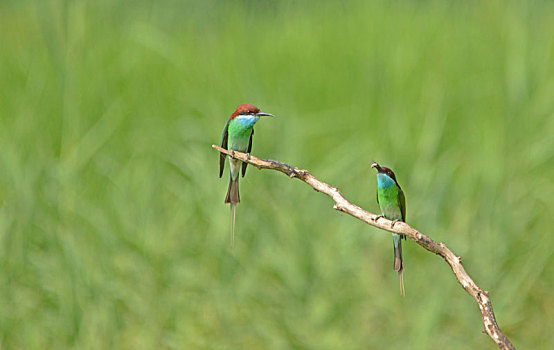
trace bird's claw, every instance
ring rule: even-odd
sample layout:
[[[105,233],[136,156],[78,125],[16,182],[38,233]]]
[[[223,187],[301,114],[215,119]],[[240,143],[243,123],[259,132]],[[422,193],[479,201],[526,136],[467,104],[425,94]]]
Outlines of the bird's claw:
[[[377,219],[384,218],[384,216],[382,215],[377,215],[373,217],[373,221],[375,222],[379,220]]]
[[[288,168],[288,175],[290,178],[297,177],[298,175],[298,174],[294,168],[290,166]]]
[[[390,229],[394,228],[395,224],[400,221],[398,220],[393,220],[391,223],[390,227],[392,228]]]

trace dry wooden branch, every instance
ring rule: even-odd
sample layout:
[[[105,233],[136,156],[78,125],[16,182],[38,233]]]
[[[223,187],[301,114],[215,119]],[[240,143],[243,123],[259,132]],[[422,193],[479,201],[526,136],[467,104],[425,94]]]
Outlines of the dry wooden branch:
[[[496,321],[488,292],[481,289],[472,279],[465,270],[461,262],[461,258],[457,256],[443,243],[439,243],[403,222],[397,222],[393,226],[393,222],[382,217],[371,213],[353,204],[344,197],[337,187],[331,186],[315,177],[307,171],[278,161],[262,159],[243,153],[224,149],[215,145],[211,146],[219,151],[261,169],[270,169],[279,171],[287,175],[291,178],[297,178],[303,181],[319,192],[325,193],[335,201],[334,209],[344,212],[369,224],[387,231],[405,235],[427,250],[441,256],[450,266],[462,287],[475,299],[479,306],[484,326],[484,330],[501,349],[515,349],[512,343],[500,329]]]

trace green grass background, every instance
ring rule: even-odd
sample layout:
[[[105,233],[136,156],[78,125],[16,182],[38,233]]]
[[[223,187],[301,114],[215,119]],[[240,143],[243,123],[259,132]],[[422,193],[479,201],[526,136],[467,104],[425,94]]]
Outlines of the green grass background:
[[[0,349],[495,349],[495,345],[484,333],[478,306],[463,290],[444,261],[409,241],[404,245],[406,298],[400,298],[390,235],[333,210],[331,199],[282,174],[250,168],[242,181],[235,250],[229,247],[229,207],[223,204],[228,178],[218,179],[218,155],[209,145],[219,142],[224,124],[239,103],[252,103],[279,117],[257,123],[253,154],[299,166],[340,189],[352,202],[377,213],[375,173],[369,168],[371,158],[394,169],[407,197],[407,222],[462,256],[466,269],[481,287],[490,291],[498,322],[517,347],[524,349],[553,349],[554,287],[552,216],[554,212],[554,4],[548,1],[416,1],[315,1],[43,1],[1,1],[0,15]]]

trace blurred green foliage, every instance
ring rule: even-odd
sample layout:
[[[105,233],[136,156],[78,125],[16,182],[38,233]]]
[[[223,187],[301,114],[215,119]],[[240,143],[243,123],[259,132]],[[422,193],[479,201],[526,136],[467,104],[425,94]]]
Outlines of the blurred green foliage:
[[[390,235],[333,210],[330,199],[279,173],[250,168],[242,184],[237,219],[237,247],[229,248],[229,208],[223,204],[228,178],[218,179],[218,155],[209,145],[219,143],[224,123],[239,103],[252,103],[279,117],[257,123],[253,155],[280,160],[309,170],[366,209],[377,213],[375,174],[369,168],[371,158],[394,169],[407,197],[407,221],[462,256],[467,271],[491,296],[500,326],[519,348],[553,349],[554,287],[552,214],[554,207],[554,4],[547,1],[417,2],[385,1],[78,1],[1,1],[0,5],[0,349],[495,349],[494,343],[483,333],[479,310],[442,260],[409,241],[404,245],[406,298],[400,298]]]

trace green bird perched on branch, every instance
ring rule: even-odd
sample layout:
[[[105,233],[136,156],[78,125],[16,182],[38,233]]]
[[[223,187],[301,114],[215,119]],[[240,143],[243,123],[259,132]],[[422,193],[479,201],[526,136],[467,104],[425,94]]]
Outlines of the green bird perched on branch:
[[[250,153],[252,148],[253,127],[262,116],[268,116],[273,117],[273,115],[268,113],[260,112],[260,109],[253,105],[249,104],[241,104],[230,117],[225,126],[222,137],[221,148],[242,152]],[[247,164],[242,162],[238,159],[230,158],[230,177],[228,191],[225,199],[225,203],[230,203],[231,213],[231,245],[234,246],[234,233],[236,209],[236,205],[240,202],[239,189],[239,175],[242,165],[242,176],[245,176]],[[223,173],[226,155],[220,152],[220,168],[219,177],[221,178]]]
[[[377,169],[377,180],[378,184],[377,201],[380,207],[382,215],[381,216],[393,221],[392,227],[396,221],[400,221],[405,222],[406,216],[406,206],[404,193],[397,181],[394,173],[390,168],[382,167],[377,163],[372,160],[371,168]],[[401,295],[405,296],[403,276],[404,265],[402,255],[402,247],[401,240],[406,236],[394,233],[393,232],[394,254],[394,270],[399,272],[400,286]]]

